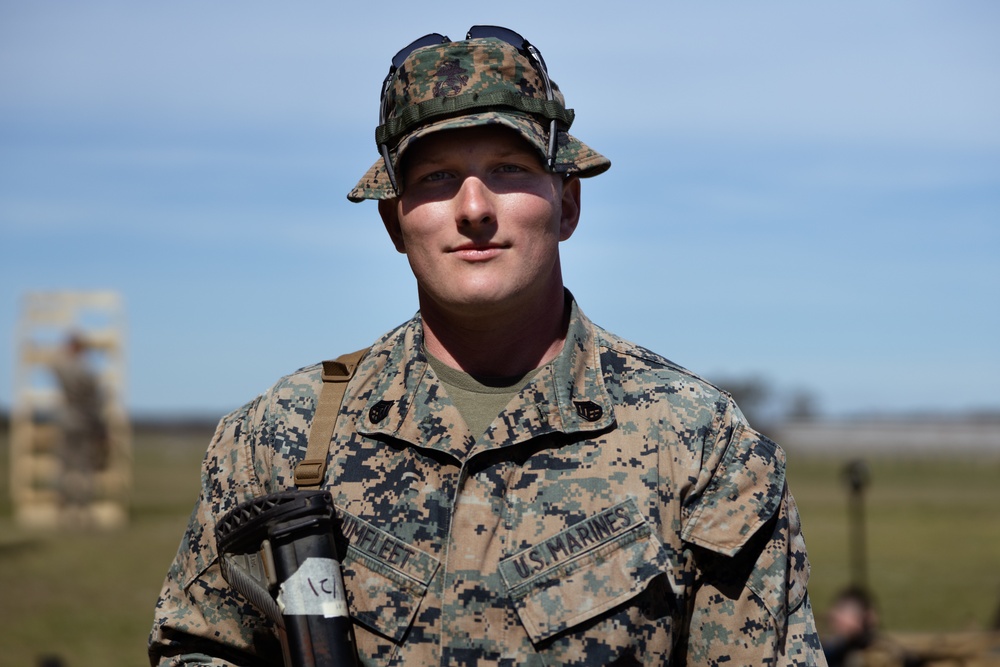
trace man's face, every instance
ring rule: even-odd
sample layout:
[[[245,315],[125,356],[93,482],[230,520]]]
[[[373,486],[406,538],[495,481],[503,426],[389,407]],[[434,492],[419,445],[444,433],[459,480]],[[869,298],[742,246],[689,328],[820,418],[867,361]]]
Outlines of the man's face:
[[[579,181],[548,173],[535,149],[514,132],[498,125],[437,132],[417,141],[407,149],[401,168],[402,195],[397,199],[380,202],[380,213],[397,250],[407,255],[421,294],[421,307],[459,315],[503,314],[513,308],[525,308],[562,298],[562,283],[558,244],[572,235],[579,217]]]

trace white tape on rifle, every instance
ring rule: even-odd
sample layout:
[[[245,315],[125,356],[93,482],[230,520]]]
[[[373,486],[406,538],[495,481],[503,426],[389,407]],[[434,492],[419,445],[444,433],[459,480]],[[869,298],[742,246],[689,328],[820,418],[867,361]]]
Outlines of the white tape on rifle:
[[[308,558],[291,577],[281,584],[277,599],[284,615],[321,615],[325,617],[348,617],[348,611],[346,597],[339,574],[339,564],[336,560],[324,558]]]

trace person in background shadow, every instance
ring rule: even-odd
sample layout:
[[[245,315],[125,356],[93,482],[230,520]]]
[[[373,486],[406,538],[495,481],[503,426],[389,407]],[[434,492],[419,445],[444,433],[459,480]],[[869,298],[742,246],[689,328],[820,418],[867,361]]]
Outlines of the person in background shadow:
[[[834,599],[827,612],[827,633],[822,642],[829,667],[850,667],[863,664],[860,654],[874,643],[878,622],[877,611],[871,594],[863,588],[856,586],[849,586],[841,591]]]
[[[61,509],[65,523],[71,527],[84,527],[89,524],[90,506],[96,495],[98,472],[106,467],[108,456],[108,436],[104,413],[104,397],[99,377],[87,359],[88,344],[80,333],[71,333],[53,363],[52,369],[61,391],[62,399],[57,418],[60,431],[58,450],[61,467],[58,481]]]

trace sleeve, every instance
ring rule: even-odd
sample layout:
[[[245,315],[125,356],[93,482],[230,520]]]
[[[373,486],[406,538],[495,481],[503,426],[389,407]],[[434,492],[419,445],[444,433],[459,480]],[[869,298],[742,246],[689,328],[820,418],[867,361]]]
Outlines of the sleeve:
[[[259,398],[221,420],[209,444],[201,471],[201,491],[176,555],[166,577],[155,611],[154,623],[149,639],[148,651],[151,665],[232,665],[282,664],[281,650],[270,623],[243,598],[232,590],[222,576],[218,561],[215,537],[215,519],[242,502],[263,493],[253,460],[253,441],[262,431],[262,402]]]
[[[730,398],[721,412],[720,425],[703,457],[699,481],[685,503],[682,537],[691,553],[695,573],[689,605],[686,645],[681,648],[689,664],[711,665],[826,666],[806,589],[810,570],[797,509],[785,481],[785,459],[783,451],[773,442],[749,427]]]

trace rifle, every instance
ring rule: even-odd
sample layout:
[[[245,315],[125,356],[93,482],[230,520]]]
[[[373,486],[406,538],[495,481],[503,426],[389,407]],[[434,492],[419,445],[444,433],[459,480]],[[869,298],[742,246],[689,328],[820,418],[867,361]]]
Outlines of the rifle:
[[[250,499],[222,517],[216,528],[222,573],[227,582],[277,625],[286,667],[356,667],[357,657],[339,560],[332,532],[333,512],[332,498],[328,492],[316,490],[290,490]]]
[[[368,349],[364,349],[323,362],[322,385],[308,439],[307,452],[295,469],[294,480],[297,488],[251,499],[223,516],[215,528],[223,578],[278,627],[286,667],[356,667],[357,659],[344,585],[332,530],[334,510],[330,494],[319,489],[325,477],[327,453],[347,386]]]

